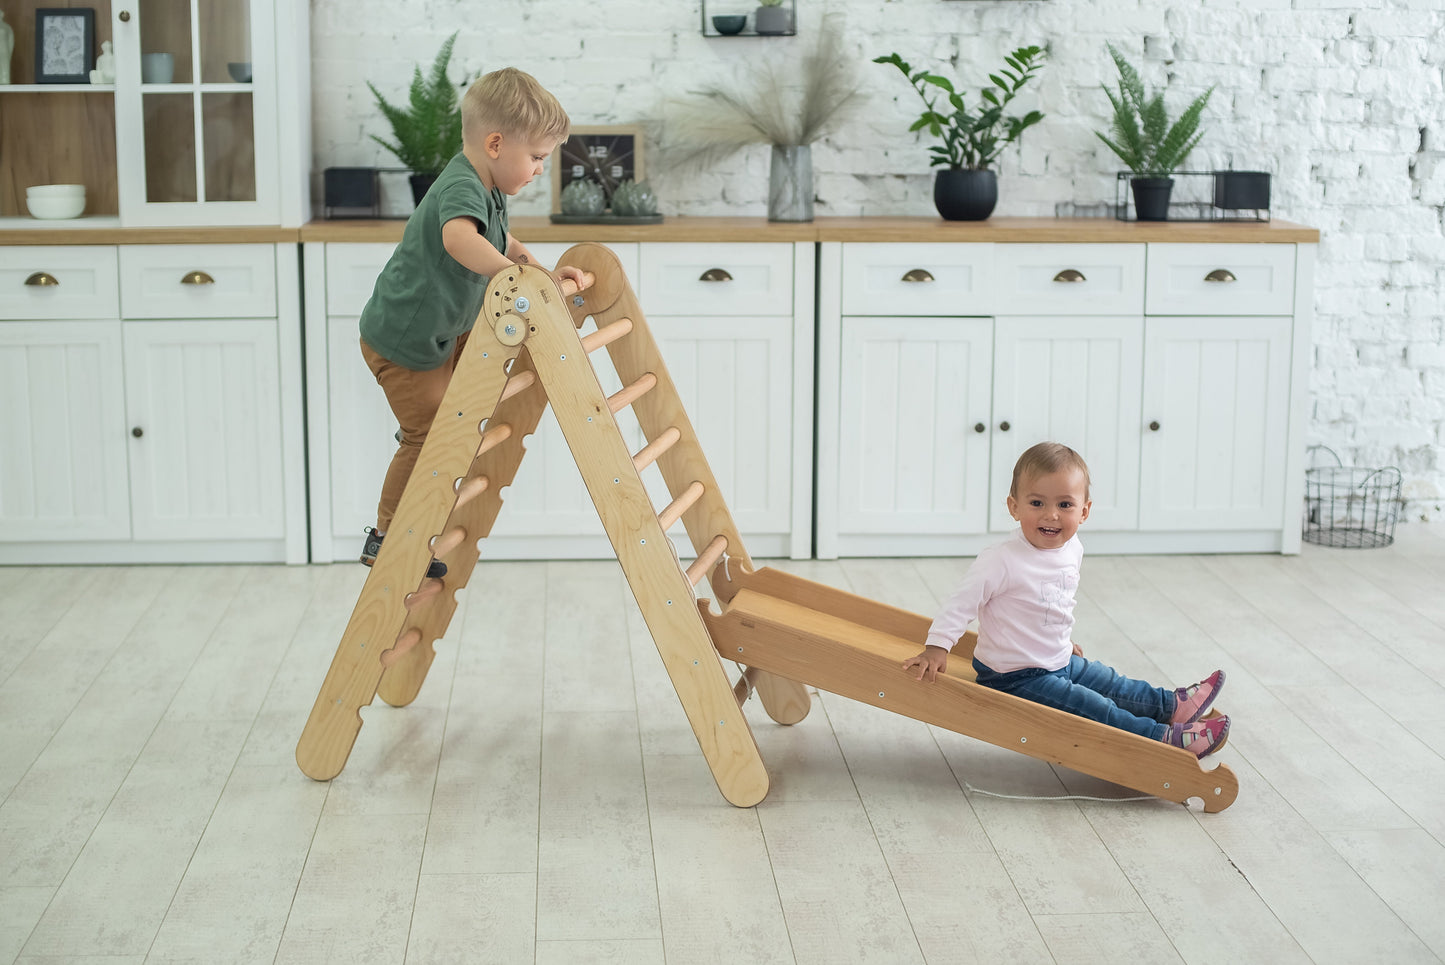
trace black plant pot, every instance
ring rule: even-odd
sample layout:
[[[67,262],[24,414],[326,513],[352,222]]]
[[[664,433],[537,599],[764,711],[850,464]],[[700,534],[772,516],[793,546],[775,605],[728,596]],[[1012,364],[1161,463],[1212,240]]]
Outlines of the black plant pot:
[[[945,169],[937,171],[934,189],[934,202],[939,213],[945,220],[985,220],[990,216],[997,203],[997,181],[995,172],[991,170]]]
[[[429,189],[438,178],[438,174],[411,174],[409,180],[415,205],[419,205]]]
[[[1174,179],[1167,177],[1136,177],[1131,180],[1131,188],[1134,197],[1137,217],[1139,221],[1168,221],[1168,207]]]

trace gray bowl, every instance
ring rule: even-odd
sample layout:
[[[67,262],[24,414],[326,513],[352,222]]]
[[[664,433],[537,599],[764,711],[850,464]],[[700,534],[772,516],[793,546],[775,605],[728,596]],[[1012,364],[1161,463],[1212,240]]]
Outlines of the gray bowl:
[[[742,31],[746,23],[746,15],[716,15],[711,18],[713,26],[721,35],[736,35]]]

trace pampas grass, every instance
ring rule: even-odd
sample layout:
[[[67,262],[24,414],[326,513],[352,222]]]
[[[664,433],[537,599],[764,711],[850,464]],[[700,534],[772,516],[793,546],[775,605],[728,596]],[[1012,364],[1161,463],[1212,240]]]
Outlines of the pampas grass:
[[[854,62],[843,44],[841,18],[835,14],[825,15],[815,46],[801,60],[771,61],[747,69],[732,80],[710,82],[686,96],[669,101],[664,107],[671,116],[672,145],[667,150],[670,161],[678,166],[703,165],[715,162],[751,144],[767,144],[780,147],[808,146],[833,129],[864,97]]]

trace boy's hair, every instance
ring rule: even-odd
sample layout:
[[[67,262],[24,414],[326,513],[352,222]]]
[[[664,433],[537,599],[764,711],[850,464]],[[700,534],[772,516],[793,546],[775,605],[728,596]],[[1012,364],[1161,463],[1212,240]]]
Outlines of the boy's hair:
[[[471,85],[462,98],[461,109],[464,142],[470,144],[479,141],[494,130],[506,136],[515,137],[564,140],[570,131],[570,119],[556,98],[529,74],[512,67],[505,67],[484,75]]]
[[[1014,468],[1010,491],[1010,496],[1017,499],[1020,481],[1026,477],[1033,478],[1067,469],[1077,469],[1083,474],[1085,486],[1083,498],[1088,499],[1090,480],[1088,467],[1083,458],[1075,451],[1067,446],[1058,443],[1044,442],[1032,446],[1020,456]]]

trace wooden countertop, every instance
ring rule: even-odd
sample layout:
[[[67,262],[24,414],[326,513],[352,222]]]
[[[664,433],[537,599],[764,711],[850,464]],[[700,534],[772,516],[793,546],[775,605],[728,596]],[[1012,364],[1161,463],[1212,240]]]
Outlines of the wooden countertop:
[[[670,217],[658,225],[553,224],[545,217],[518,217],[511,221],[512,233],[525,242],[843,242],[1146,243],[1317,243],[1319,230],[1290,222],[1123,222],[1111,219],[993,218],[980,222],[949,222],[936,217],[824,217],[808,223],[775,223],[759,217]],[[116,225],[89,225],[83,218],[60,227],[29,228],[0,223],[0,245],[278,243],[311,242],[395,242],[401,239],[405,220],[315,220],[299,228],[254,227],[123,228]]]

